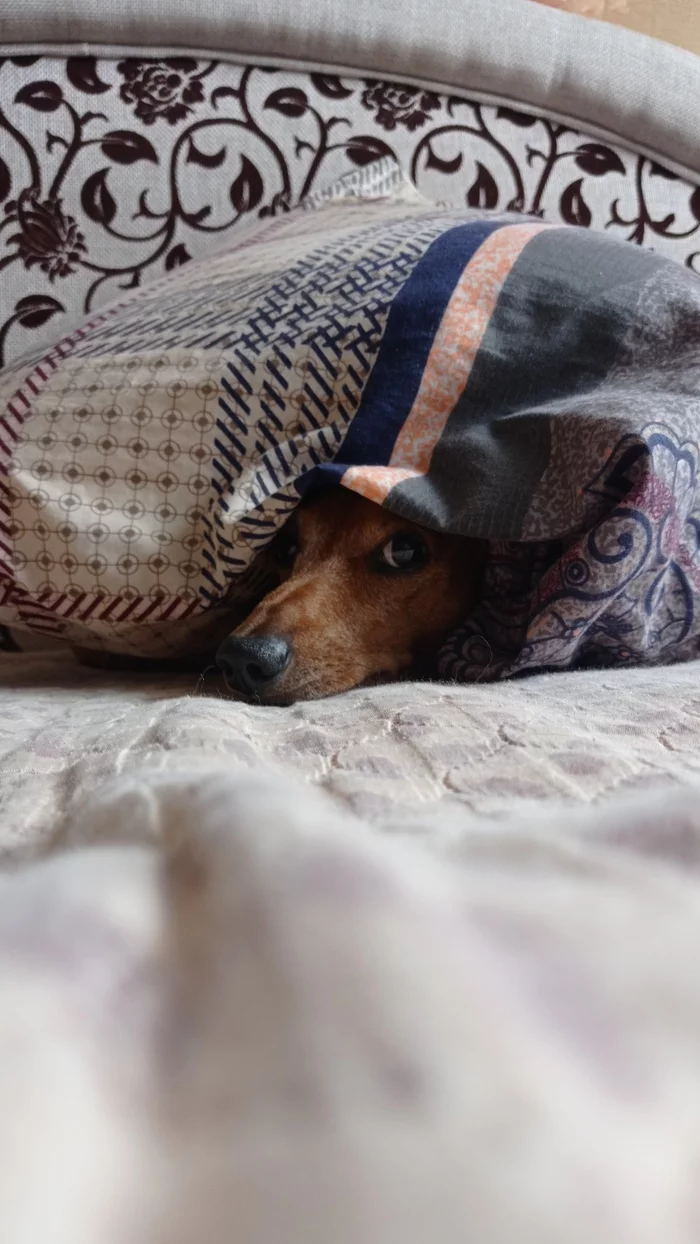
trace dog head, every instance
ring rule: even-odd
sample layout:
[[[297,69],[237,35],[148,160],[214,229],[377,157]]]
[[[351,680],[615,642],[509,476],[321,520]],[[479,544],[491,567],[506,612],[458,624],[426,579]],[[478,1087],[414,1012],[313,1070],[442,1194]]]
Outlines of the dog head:
[[[466,615],[478,591],[483,554],[481,543],[426,530],[343,488],[336,488],[302,505],[277,538],[273,547],[283,580],[218,648],[217,663],[230,689],[263,703],[280,704],[338,693],[366,682],[396,679],[434,653],[443,639]]]

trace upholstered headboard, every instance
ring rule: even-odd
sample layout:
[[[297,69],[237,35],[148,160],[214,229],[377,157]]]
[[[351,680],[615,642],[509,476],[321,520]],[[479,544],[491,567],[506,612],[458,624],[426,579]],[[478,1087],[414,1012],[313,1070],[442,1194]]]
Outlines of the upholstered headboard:
[[[0,34],[0,345],[5,361],[67,331],[88,310],[223,243],[240,222],[286,209],[349,170],[361,170],[377,158],[393,153],[427,196],[440,201],[511,210],[611,231],[695,267],[700,254],[700,139],[693,108],[700,93],[700,60],[685,52],[622,29],[522,0],[463,0],[441,7],[439,17],[420,0],[361,0],[343,7],[333,0],[201,1],[194,7],[172,0],[103,2],[99,0],[6,0]]]

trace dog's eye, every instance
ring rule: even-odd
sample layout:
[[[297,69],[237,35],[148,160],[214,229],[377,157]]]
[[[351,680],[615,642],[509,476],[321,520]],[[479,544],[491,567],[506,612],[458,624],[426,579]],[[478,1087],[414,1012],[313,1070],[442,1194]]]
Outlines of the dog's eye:
[[[396,571],[409,570],[425,564],[429,556],[427,548],[421,539],[412,533],[396,533],[383,547],[380,554],[380,561],[382,568]]]
[[[275,554],[277,562],[281,567],[288,568],[292,566],[299,552],[299,545],[297,535],[295,531],[284,532],[284,530],[277,540],[275,547]]]

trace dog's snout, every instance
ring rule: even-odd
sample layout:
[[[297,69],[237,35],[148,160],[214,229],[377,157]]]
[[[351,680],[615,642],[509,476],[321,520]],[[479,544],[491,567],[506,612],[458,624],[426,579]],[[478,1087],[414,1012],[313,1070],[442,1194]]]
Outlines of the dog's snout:
[[[231,634],[220,646],[216,655],[216,662],[229,687],[246,695],[253,695],[262,691],[283,673],[289,665],[292,654],[291,644],[285,637],[276,635],[240,637]]]

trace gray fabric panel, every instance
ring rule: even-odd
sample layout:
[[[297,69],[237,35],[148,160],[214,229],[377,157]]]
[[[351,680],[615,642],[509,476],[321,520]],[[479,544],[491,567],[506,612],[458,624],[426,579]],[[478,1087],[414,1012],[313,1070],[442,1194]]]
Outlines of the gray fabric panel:
[[[509,275],[487,329],[467,385],[433,453],[428,475],[396,486],[386,500],[387,507],[417,522],[479,538],[508,540],[521,538],[523,522],[550,456],[550,421],[575,415],[577,399],[594,392],[603,383],[627,335],[644,284],[663,259],[582,230],[555,230],[536,235],[528,244]],[[552,531],[549,538],[565,533]]]
[[[303,68],[324,67],[421,81],[511,103],[550,115],[650,154],[691,178],[700,172],[700,138],[693,105],[700,94],[700,60],[689,53],[635,33],[520,0],[452,0],[441,7],[439,22],[425,0],[356,0],[351,6],[324,0],[203,0],[195,7],[176,0],[62,0],[4,0],[0,37],[6,50],[69,49],[73,54],[133,50],[136,55],[178,49],[240,58],[271,60]]]

